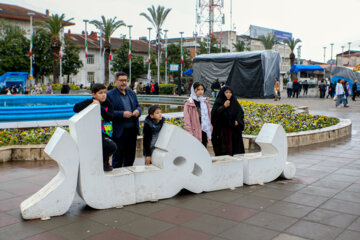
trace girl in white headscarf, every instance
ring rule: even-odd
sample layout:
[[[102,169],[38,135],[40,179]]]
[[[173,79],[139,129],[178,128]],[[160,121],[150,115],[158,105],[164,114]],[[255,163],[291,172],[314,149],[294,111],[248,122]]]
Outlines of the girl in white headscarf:
[[[212,129],[211,120],[211,114],[210,103],[209,99],[203,96],[205,89],[202,83],[195,82],[191,88],[191,93],[190,98],[185,101],[184,112],[184,118],[185,126],[186,130],[200,141],[206,147],[209,140],[211,140]]]

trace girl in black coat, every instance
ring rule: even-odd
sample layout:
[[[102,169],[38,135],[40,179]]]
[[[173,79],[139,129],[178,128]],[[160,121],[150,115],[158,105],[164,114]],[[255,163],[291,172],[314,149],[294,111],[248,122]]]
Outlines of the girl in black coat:
[[[233,92],[229,86],[224,86],[220,91],[215,101],[211,114],[212,126],[213,124],[212,142],[214,150],[216,156],[227,155],[234,156],[232,155],[245,153],[244,148],[242,137],[242,132],[244,129],[244,113],[242,108],[235,97],[233,96]]]

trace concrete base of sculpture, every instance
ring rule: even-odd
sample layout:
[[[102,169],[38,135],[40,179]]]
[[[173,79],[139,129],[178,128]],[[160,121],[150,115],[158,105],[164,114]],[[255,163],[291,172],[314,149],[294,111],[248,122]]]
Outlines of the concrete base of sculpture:
[[[20,205],[23,219],[46,218],[63,214],[68,210],[74,197],[76,185],[80,195],[87,204],[96,209],[107,209],[147,201],[154,201],[175,196],[183,188],[195,193],[200,193],[204,191],[212,191],[243,186],[243,184],[260,184],[272,181],[280,176],[290,179],[295,175],[295,166],[291,163],[286,162],[287,156],[286,134],[280,125],[268,124],[264,125],[256,141],[262,149],[260,153],[238,155],[233,157],[229,156],[211,157],[208,152],[199,141],[187,132],[177,126],[165,124],[160,133],[152,157],[152,166],[136,166],[118,169],[108,172],[103,172],[100,121],[100,109],[98,105],[91,105],[84,110],[70,119],[70,134],[59,128],[47,146],[47,153],[59,164],[60,170],[57,176],[51,180],[48,184]]]

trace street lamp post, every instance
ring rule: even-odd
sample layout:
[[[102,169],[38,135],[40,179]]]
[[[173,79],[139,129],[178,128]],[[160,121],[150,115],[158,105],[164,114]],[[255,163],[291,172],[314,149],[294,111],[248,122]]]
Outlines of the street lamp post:
[[[197,54],[197,34],[195,31],[194,35],[195,43],[195,51],[194,55],[196,58]]]
[[[297,50],[298,56],[298,64],[300,64],[301,52],[301,46],[302,45],[298,46]],[[297,77],[298,81],[300,81],[300,72],[298,72]]]
[[[85,24],[85,64],[83,65],[87,66],[88,48],[87,37],[87,22],[88,24],[89,20],[85,19],[83,21]],[[84,85],[86,86],[88,81],[86,81],[87,76],[85,76],[85,82],[84,82],[85,84]],[[86,69],[85,70],[86,72]]]
[[[168,80],[167,69],[167,61],[168,57],[167,53],[168,55],[167,50],[168,43],[167,34],[168,30],[165,29],[164,31],[165,33],[165,83],[168,84]]]
[[[348,42],[349,47],[348,56],[348,66],[350,66],[350,50],[351,42]]]
[[[29,53],[30,61],[30,76],[32,80],[33,77],[33,17],[35,14],[36,13],[29,12],[28,14],[30,17],[30,49]]]
[[[324,64],[326,64],[326,47],[323,47],[324,51]]]
[[[150,27],[147,28],[149,32],[149,47],[148,51],[149,50],[148,65],[148,80],[151,80],[151,65],[150,67],[151,63],[151,47],[150,43],[151,39],[150,40],[151,36],[151,32],[152,28]]]
[[[160,60],[161,56],[160,53],[161,49],[161,45],[160,38],[162,29],[160,27],[157,34],[157,56],[158,54],[157,59],[157,83],[160,84],[160,66],[161,58]]]
[[[181,93],[181,82],[183,75],[183,33],[185,32],[180,32],[181,38],[180,46],[181,54],[180,71],[178,85],[178,94],[180,97]]]
[[[208,35],[207,38],[207,51],[209,55],[210,53],[210,49],[211,45],[210,47],[211,44],[210,39],[210,35]]]
[[[132,81],[132,72],[131,69],[132,71],[131,67],[132,65],[131,56],[132,58],[131,53],[132,55],[131,48],[131,28],[133,27],[132,25],[128,25],[129,31],[129,53],[128,57],[129,61],[129,71],[130,85]]]
[[[333,63],[333,49],[334,43],[329,44],[331,45],[331,66]]]
[[[344,54],[344,50],[345,46],[341,46],[342,50],[341,64],[342,66],[343,64],[343,59],[344,55],[342,54]]]
[[[59,82],[62,83],[63,83],[63,75],[62,70],[63,72],[62,65],[63,49],[63,43],[64,45],[63,36],[64,38],[63,27],[60,31],[60,41],[61,45],[60,50],[60,77]]]

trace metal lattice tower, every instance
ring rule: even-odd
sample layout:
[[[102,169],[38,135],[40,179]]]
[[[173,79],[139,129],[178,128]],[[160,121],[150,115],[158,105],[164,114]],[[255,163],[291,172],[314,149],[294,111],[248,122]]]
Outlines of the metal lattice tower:
[[[223,12],[224,10],[224,0],[196,0],[196,27],[198,30],[200,35],[204,35],[207,34],[211,36],[213,35],[215,29],[221,31],[223,26],[225,23],[225,16]],[[205,30],[206,27],[208,27],[208,30]]]

